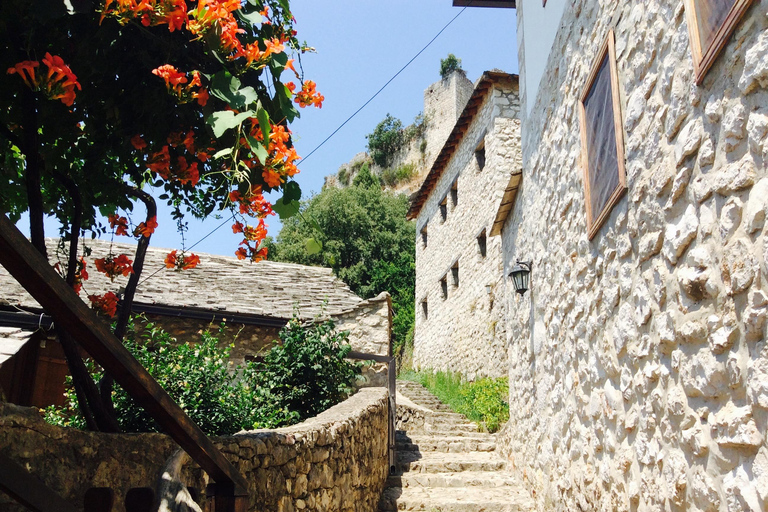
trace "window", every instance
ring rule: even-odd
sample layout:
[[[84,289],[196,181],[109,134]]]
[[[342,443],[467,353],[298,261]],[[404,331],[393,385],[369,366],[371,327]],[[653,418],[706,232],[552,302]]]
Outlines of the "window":
[[[618,103],[618,87],[614,43],[614,32],[610,31],[607,39],[594,63],[580,101],[580,110],[582,150],[588,231],[590,240],[610,214],[612,208],[626,191],[626,181],[624,165],[623,133],[620,109]]]
[[[421,302],[421,306],[424,319],[428,319],[428,303],[426,298],[423,298]]]
[[[475,151],[475,157],[478,166],[478,170],[483,170],[486,161],[485,148],[485,143],[483,138]]]
[[[440,203],[440,210],[441,218],[442,222],[445,222],[447,218],[447,197],[448,196],[444,197]]]
[[[454,288],[458,288],[459,284],[459,265],[458,260],[452,265],[451,269],[452,279],[452,283]]]
[[[484,228],[477,238],[477,244],[478,252],[482,258],[485,258],[487,253],[487,240],[486,231]]]
[[[447,279],[447,275],[445,275],[440,279],[440,283],[442,295],[443,300],[447,299],[448,295]]]
[[[453,183],[451,187],[450,196],[451,196],[452,208],[456,208],[458,201],[458,177]]]
[[[428,239],[427,233],[427,229],[428,225],[426,224],[425,224],[420,231],[423,247],[426,248]]]
[[[691,47],[697,83],[700,83],[724,46],[752,0],[685,0],[686,17],[691,41]]]

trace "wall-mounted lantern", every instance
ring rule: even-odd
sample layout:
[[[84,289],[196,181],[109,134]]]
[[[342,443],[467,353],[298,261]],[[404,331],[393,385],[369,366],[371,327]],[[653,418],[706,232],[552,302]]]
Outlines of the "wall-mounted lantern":
[[[524,295],[529,288],[530,276],[532,261],[523,261],[517,260],[517,264],[512,269],[508,276],[512,278],[515,287],[515,291],[521,295]]]

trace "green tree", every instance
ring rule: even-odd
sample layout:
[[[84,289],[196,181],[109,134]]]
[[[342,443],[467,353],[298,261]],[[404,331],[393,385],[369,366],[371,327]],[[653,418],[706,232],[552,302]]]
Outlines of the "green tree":
[[[368,150],[374,162],[381,167],[386,167],[390,165],[394,156],[399,152],[405,142],[405,136],[402,122],[388,113],[383,121],[377,124],[374,130],[371,134],[366,135]]]
[[[441,59],[440,64],[440,75],[442,79],[444,79],[451,75],[454,71],[458,71],[464,73],[464,71],[461,67],[461,59],[457,58],[454,54],[450,53],[445,59]]]
[[[393,326],[396,347],[401,345],[414,321],[415,265],[415,225],[405,219],[409,200],[403,195],[395,195],[382,191],[379,179],[365,164],[354,178],[350,187],[339,189],[330,187],[302,203],[300,215],[287,220],[277,238],[269,244],[271,257],[275,260],[305,264],[329,266],[356,294],[368,299],[386,290],[392,295],[394,313]],[[307,251],[307,240],[318,239],[323,249],[313,254]]]
[[[110,221],[113,233],[136,237],[139,246],[131,262],[126,255],[109,256],[102,266],[107,275],[129,274],[114,334],[122,340],[151,234],[157,224],[155,197],[168,202],[180,224],[185,213],[201,218],[229,208],[244,239],[239,255],[257,260],[265,255],[258,244],[265,235],[262,222],[271,210],[261,192],[282,189],[284,198],[275,204],[275,210],[288,215],[301,197],[299,187],[289,178],[296,172],[294,152],[287,125],[299,115],[295,105],[322,104],[314,83],[295,73],[290,55],[298,56],[308,48],[296,39],[288,0],[250,0],[246,2],[186,2],[182,0],[34,2],[23,0],[5,0],[0,3],[0,155],[0,213],[15,221],[28,212],[32,244],[46,256],[43,216],[54,215],[60,222],[68,254],[59,265],[68,284],[79,290],[86,275],[79,240],[87,232],[96,236],[108,232],[101,216],[115,215]],[[111,379],[106,375],[100,391],[93,386],[73,341],[63,331],[59,333],[89,429],[117,430],[112,404]],[[92,296],[93,304],[114,315],[117,296]],[[179,269],[192,267],[196,257],[182,253],[169,255]],[[243,215],[257,219],[259,227],[249,228]]]

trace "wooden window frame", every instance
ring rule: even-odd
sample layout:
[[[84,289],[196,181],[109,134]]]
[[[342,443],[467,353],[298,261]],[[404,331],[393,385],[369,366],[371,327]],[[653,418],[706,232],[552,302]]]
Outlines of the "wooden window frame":
[[[703,49],[698,27],[698,14],[696,10],[694,0],[684,0],[685,9],[696,80],[697,85],[701,83],[709,70],[725,46],[753,0],[736,0],[721,26],[716,31],[714,37],[708,48]]]
[[[442,277],[439,281],[439,282],[441,289],[441,295],[443,300],[447,300],[448,296],[448,289],[447,274],[446,274],[442,276]]]
[[[451,266],[450,270],[452,277],[452,287],[455,289],[459,287],[459,262],[457,259]]]
[[[458,204],[458,176],[454,181],[451,186],[450,192],[451,200],[451,204],[452,210],[456,208]]]
[[[613,209],[627,190],[625,164],[623,126],[619,97],[618,78],[615,49],[615,32],[611,29],[593,64],[579,102],[582,153],[581,157],[585,190],[588,236],[591,241],[605,222]],[[612,193],[601,211],[596,213],[592,211],[588,144],[587,138],[587,124],[585,102],[593,86],[606,55],[609,62],[609,67],[616,148],[616,152],[619,182],[617,186]]]

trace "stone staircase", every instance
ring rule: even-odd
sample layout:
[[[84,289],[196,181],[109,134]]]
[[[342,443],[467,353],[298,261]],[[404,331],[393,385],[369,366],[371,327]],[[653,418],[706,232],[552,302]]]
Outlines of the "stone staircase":
[[[420,385],[412,382],[397,381],[398,403],[407,402],[400,397],[405,397],[423,411],[424,421],[397,431],[397,460],[396,473],[389,478],[379,504],[379,512],[401,510],[435,512],[513,512],[534,510],[534,504],[527,491],[507,469],[507,464],[496,452],[495,435],[479,432],[477,426],[462,415],[455,413]]]

